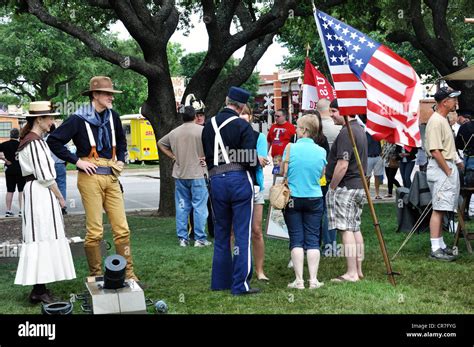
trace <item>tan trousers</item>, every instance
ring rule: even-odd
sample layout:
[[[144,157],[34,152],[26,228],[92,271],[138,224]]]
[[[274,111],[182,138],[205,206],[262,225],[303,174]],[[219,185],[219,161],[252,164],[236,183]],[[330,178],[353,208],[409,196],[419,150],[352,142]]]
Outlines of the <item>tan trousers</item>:
[[[103,210],[105,210],[111,225],[116,252],[127,259],[127,278],[137,279],[133,272],[133,264],[130,247],[130,232],[125,213],[123,197],[118,180],[114,175],[87,175],[86,173],[79,171],[77,185],[81,195],[82,201],[86,214],[86,225],[87,231],[84,244],[89,265],[90,275],[96,276],[101,274],[101,259],[97,254],[101,253],[96,251],[100,248],[100,243],[103,238]],[[110,166],[113,162],[110,160],[100,158],[96,159],[80,158],[89,161],[99,166]]]

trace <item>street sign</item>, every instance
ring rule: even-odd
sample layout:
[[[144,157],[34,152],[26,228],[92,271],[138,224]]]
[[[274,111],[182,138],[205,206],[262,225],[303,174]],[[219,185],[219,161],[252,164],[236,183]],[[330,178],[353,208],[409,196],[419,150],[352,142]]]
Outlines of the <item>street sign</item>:
[[[268,110],[270,110],[273,105],[274,105],[272,101],[273,97],[274,96],[270,96],[268,92],[267,94],[264,98],[266,102],[265,102],[264,106],[267,107]]]

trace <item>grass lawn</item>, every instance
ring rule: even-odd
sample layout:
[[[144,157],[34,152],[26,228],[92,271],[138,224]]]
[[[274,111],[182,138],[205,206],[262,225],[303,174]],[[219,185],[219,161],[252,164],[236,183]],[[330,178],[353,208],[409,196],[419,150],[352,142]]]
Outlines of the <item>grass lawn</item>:
[[[362,227],[366,245],[366,255],[364,265],[365,279],[357,283],[330,283],[330,279],[343,273],[345,269],[345,258],[322,258],[318,278],[326,284],[318,290],[290,290],[285,287],[294,279],[293,270],[287,268],[289,253],[287,241],[266,238],[266,274],[272,280],[267,284],[252,280],[252,285],[263,289],[262,293],[257,295],[234,297],[228,291],[216,292],[209,291],[213,248],[178,247],[175,231],[174,219],[133,216],[128,217],[131,229],[136,272],[148,286],[145,292],[146,296],[155,301],[161,299],[167,302],[170,313],[190,314],[236,313],[287,314],[387,314],[474,313],[474,302],[472,294],[472,282],[473,256],[467,256],[463,238],[460,242],[460,258],[451,264],[428,259],[430,243],[428,233],[415,234],[392,265],[394,270],[402,273],[397,278],[397,286],[393,287],[388,282],[382,257],[367,206],[364,210]],[[32,287],[22,287],[13,285],[16,268],[14,264],[1,264],[0,269],[0,313],[40,313],[40,307],[29,304],[26,299]],[[377,204],[376,208],[390,256],[394,254],[406,237],[406,233],[396,233],[396,207],[392,204]],[[59,297],[68,298],[71,293],[82,293],[86,289],[83,283],[87,273],[86,258],[74,258],[78,279],[53,284],[49,287]],[[110,225],[106,226],[106,238],[111,242]],[[444,235],[448,244],[452,244],[453,235]],[[75,305],[74,313],[81,313],[79,305]]]

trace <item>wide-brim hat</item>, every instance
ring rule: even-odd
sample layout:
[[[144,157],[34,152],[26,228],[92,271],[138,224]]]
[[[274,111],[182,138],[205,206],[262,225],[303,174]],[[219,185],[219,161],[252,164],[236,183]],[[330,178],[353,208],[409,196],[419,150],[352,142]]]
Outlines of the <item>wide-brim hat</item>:
[[[116,90],[113,88],[113,83],[111,79],[109,77],[105,76],[95,76],[91,78],[90,83],[89,90],[82,92],[81,95],[91,95],[89,94],[95,91],[98,92],[121,93],[122,93],[122,91]]]
[[[52,116],[59,116],[60,114],[59,112],[55,112],[55,111],[50,101],[35,101],[30,103],[29,108],[28,114],[25,116],[30,117]]]

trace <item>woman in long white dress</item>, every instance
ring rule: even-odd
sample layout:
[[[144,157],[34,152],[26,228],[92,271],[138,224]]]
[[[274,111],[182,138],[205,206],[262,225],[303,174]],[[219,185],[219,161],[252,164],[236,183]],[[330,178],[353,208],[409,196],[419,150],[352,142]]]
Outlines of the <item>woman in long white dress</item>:
[[[61,208],[65,206],[65,201],[61,194],[55,181],[56,175],[54,163],[48,146],[42,136],[47,133],[54,121],[54,116],[60,115],[52,111],[50,102],[44,101],[30,103],[30,110],[20,136],[21,141],[18,150],[18,156],[23,175],[27,181],[24,190],[24,201],[22,219],[22,225],[23,243],[21,248],[19,262],[15,280],[15,284],[24,285],[33,285],[33,289],[29,297],[30,302],[35,303],[43,302],[48,303],[55,301],[50,291],[46,288],[46,284],[59,281],[74,279],[76,276],[69,244],[64,231],[64,223]]]

